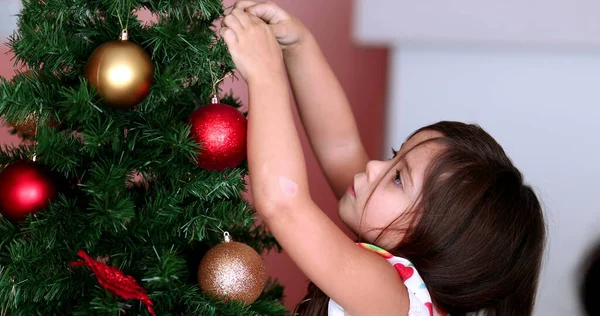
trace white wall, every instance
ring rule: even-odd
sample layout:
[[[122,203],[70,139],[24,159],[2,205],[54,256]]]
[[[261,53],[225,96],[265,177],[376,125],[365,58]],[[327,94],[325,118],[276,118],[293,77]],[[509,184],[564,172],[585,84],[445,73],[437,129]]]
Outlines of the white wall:
[[[396,43],[419,42],[502,43],[514,45],[558,46],[563,45],[586,47],[600,45],[600,1],[592,0],[456,0],[449,1],[415,0],[354,0],[355,8],[355,35],[359,38],[372,42]]]
[[[549,240],[535,315],[583,315],[578,296],[580,266],[588,249],[600,239],[600,76],[600,38],[595,35],[599,30],[600,10],[591,10],[598,2],[589,0],[540,2],[535,0],[497,2],[473,0],[447,2],[383,0],[375,6],[368,0],[356,0],[355,38],[362,44],[385,44],[391,48],[386,147],[400,145],[414,129],[441,120],[458,120],[480,124],[497,139],[539,194],[545,206],[549,228]],[[567,30],[554,35],[545,30]]]
[[[11,35],[13,31],[16,27],[17,17],[16,15],[19,13],[21,6],[21,2],[18,0],[0,0],[0,37],[4,38],[6,35]]]

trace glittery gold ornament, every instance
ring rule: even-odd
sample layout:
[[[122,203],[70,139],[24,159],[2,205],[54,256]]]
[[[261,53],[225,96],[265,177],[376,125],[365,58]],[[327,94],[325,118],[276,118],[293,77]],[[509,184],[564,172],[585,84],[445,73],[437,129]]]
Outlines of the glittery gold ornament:
[[[215,297],[219,299],[223,298],[227,301],[241,301],[248,305],[255,301],[263,291],[267,278],[264,262],[260,256],[254,249],[247,245],[242,243],[231,241],[228,233],[226,232],[224,242],[219,244],[208,251],[200,263],[198,271],[198,278],[201,289],[207,294]]]
[[[149,94],[154,72],[154,67],[149,55],[145,52],[143,48],[127,40],[127,31],[124,30],[119,40],[111,41],[104,44],[95,49],[88,60],[86,68],[86,77],[90,85],[95,87],[99,95],[103,97],[104,102],[111,107],[116,108],[131,108],[143,101]]]
[[[20,133],[24,135],[32,136],[36,135],[36,133],[38,126],[38,121],[39,119],[37,113],[32,113],[27,116],[23,122],[19,123],[12,123],[15,129]],[[46,125],[50,127],[58,127],[58,122],[52,119],[48,121],[47,120]]]

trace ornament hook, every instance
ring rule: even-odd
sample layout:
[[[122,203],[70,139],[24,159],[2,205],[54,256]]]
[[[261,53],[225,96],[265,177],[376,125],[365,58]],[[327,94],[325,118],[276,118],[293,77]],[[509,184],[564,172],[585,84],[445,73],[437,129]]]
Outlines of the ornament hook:
[[[209,69],[212,81],[213,81],[213,85],[212,90],[213,95],[211,99],[211,103],[213,104],[217,104],[218,100],[217,85],[231,75],[231,73],[229,73],[220,79],[216,81],[215,82],[214,76],[214,72],[212,66],[212,61],[209,61],[208,66],[209,64]]]
[[[217,88],[216,88],[219,83],[228,78],[231,74],[232,73],[229,73],[223,77],[215,82],[213,85],[213,94],[216,98],[217,92]]]
[[[37,115],[34,111],[34,116],[33,118],[35,122],[34,139],[35,144],[34,145],[34,151],[32,159],[33,162],[36,162],[37,157],[38,141],[38,129],[40,122],[41,114],[44,106],[40,106],[40,109],[38,114]]]

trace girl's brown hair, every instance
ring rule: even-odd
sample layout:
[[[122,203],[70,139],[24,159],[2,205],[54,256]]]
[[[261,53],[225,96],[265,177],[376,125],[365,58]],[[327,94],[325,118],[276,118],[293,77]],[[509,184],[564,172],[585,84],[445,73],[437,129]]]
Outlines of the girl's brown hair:
[[[485,311],[487,315],[530,315],[533,310],[546,235],[546,229],[541,206],[532,188],[524,183],[523,176],[507,156],[502,148],[491,136],[478,126],[455,122],[443,121],[417,130],[413,135],[424,130],[438,131],[445,136],[431,140],[441,144],[442,148],[428,167],[421,194],[413,209],[418,215],[407,230],[404,237],[394,249],[387,249],[393,254],[410,260],[416,267],[428,288],[435,306],[453,315],[464,315],[470,312]],[[311,283],[308,294],[295,310],[301,315],[327,315],[328,297]]]

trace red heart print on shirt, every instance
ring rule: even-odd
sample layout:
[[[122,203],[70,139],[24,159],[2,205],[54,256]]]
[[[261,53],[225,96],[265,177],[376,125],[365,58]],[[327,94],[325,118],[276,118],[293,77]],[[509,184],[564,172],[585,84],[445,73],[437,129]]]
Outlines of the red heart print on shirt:
[[[433,306],[431,302],[427,302],[426,304],[425,302],[425,306],[428,308],[430,316],[431,316],[435,315],[433,313]]]
[[[414,269],[411,267],[407,267],[400,263],[396,263],[395,265],[394,263],[394,268],[395,268],[402,279],[405,280],[409,279],[414,273]]]

